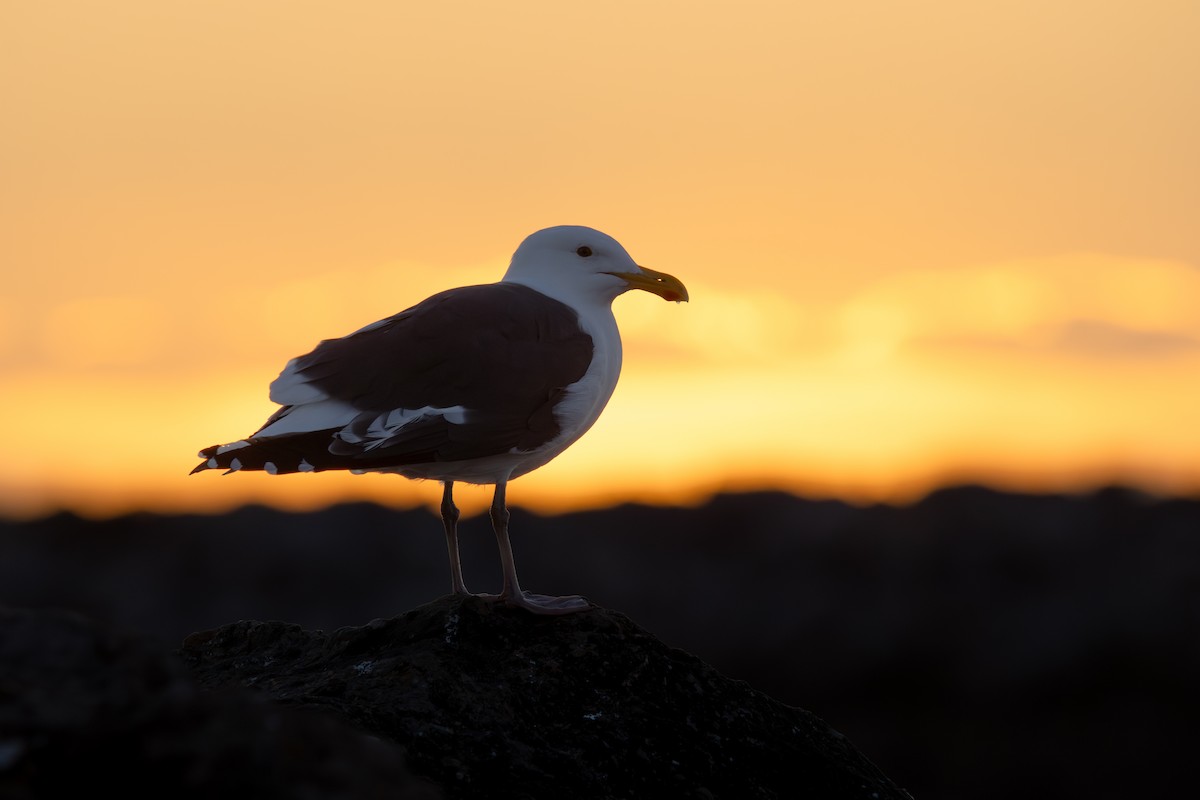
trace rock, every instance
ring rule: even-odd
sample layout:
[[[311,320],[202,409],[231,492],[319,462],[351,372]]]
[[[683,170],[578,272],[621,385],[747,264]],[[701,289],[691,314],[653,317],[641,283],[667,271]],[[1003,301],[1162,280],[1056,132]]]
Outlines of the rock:
[[[412,769],[436,781],[450,798],[822,798],[909,798],[835,730],[808,712],[782,704],[738,681],[731,680],[688,653],[669,647],[619,614],[598,608],[563,617],[539,617],[470,597],[446,597],[398,617],[324,633],[281,622],[240,622],[188,636],[179,652],[198,682],[205,687],[249,689],[292,709],[318,709],[364,732],[404,746]]]
[[[100,792],[129,797],[192,798],[230,797],[285,798],[436,798],[441,793],[405,769],[403,748],[360,732],[331,717],[277,704],[246,691],[200,689],[176,657],[152,640],[103,630],[83,617],[67,613],[0,609],[0,797],[15,800],[30,798],[88,797]]]

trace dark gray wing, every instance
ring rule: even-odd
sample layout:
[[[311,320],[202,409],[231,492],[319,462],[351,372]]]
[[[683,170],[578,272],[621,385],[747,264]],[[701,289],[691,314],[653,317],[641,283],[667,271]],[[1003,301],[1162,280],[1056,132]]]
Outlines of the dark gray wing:
[[[575,310],[526,286],[499,283],[446,290],[413,307],[343,338],[322,341],[312,352],[292,360],[273,386],[273,397],[286,402],[341,401],[363,412],[334,437],[328,452],[308,461],[314,465],[333,454],[354,462],[346,467],[464,460],[535,448],[558,435],[560,429],[552,411],[568,387],[582,378],[592,360],[593,341],[581,328]],[[444,415],[433,412],[390,429],[387,423],[392,410],[463,409],[460,413]],[[290,412],[290,407],[279,410],[272,421]]]

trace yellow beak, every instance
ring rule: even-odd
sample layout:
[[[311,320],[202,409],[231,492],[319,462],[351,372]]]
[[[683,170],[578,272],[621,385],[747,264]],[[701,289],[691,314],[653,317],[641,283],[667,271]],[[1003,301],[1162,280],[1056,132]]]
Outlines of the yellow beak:
[[[639,272],[617,272],[609,273],[624,280],[630,289],[641,289],[657,295],[669,301],[680,302],[685,302],[689,300],[687,289],[680,280],[671,275],[639,266]]]

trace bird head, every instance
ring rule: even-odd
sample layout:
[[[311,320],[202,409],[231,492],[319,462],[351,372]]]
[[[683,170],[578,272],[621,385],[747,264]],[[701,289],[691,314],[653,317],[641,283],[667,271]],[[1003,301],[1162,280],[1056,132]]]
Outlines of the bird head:
[[[558,226],[541,230],[527,237],[516,250],[503,280],[522,284],[555,298],[570,303],[598,299],[609,303],[623,292],[633,289],[648,291],[669,301],[686,302],[689,298],[686,288],[680,280],[671,275],[639,266],[620,243],[602,232],[582,226]]]

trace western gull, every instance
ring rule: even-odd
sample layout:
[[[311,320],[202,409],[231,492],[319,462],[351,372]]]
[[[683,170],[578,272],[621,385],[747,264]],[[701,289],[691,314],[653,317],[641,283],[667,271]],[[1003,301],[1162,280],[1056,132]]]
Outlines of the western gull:
[[[611,304],[621,293],[638,288],[675,302],[688,301],[687,289],[676,277],[638,266],[616,239],[580,225],[539,230],[521,242],[500,282],[442,291],[406,310],[338,339],[324,340],[309,354],[292,359],[270,386],[270,399],[281,405],[251,437],[200,451],[203,461],[193,470],[262,470],[272,474],[332,470],[397,473],[408,478],[438,480],[444,484],[440,510],[449,552],[452,591],[467,594],[459,557],[454,482],[496,486],[489,511],[503,566],[503,590],[491,599],[542,614],[567,614],[590,606],[581,596],[554,597],[524,592],[519,585],[508,532],[507,482],[547,464],[592,427],[615,389],[622,362],[621,340]]]

